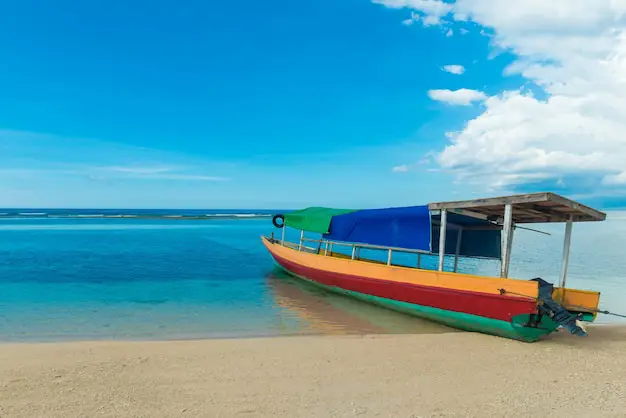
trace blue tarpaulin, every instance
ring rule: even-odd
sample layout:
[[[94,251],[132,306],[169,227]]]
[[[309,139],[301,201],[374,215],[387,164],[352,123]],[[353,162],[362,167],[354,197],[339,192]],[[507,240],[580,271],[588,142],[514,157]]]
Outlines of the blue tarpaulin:
[[[431,252],[431,225],[430,212],[427,205],[407,207],[363,210],[332,217],[329,234],[324,234],[325,239],[390,247],[427,251]]]
[[[499,259],[501,255],[501,231],[498,229],[493,229],[493,224],[487,221],[453,213],[448,213],[447,220],[445,247],[445,255],[454,255],[456,252],[459,229],[463,229],[459,251],[459,256],[492,258]],[[432,215],[432,247],[434,253],[439,253],[440,215]]]
[[[439,225],[441,217],[439,213],[431,214],[427,205],[407,207],[359,210],[351,211],[322,208],[310,208],[294,213],[293,220],[285,216],[285,225],[307,231],[317,232],[329,231],[322,236],[328,240],[415,250],[438,254],[439,250]],[[451,212],[447,216],[445,255],[452,255],[456,254],[458,237],[462,237],[458,248],[460,256],[495,258],[501,258],[501,232],[497,226],[488,221]],[[461,228],[462,234],[458,235]]]
[[[469,257],[479,257],[499,259],[501,252],[501,230],[472,230],[464,229],[461,238],[461,245],[459,249],[459,255]],[[448,224],[446,231],[445,255],[455,255],[457,246],[458,234],[458,229],[452,225]],[[433,252],[439,254],[439,236],[440,230],[438,225],[433,225],[432,240]]]

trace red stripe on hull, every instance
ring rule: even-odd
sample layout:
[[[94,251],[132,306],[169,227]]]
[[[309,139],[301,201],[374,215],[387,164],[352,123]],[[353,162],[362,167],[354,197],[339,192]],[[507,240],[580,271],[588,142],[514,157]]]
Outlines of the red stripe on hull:
[[[517,315],[536,313],[536,302],[531,300],[490,294],[455,290],[375,279],[338,273],[329,272],[300,265],[273,254],[274,259],[283,267],[294,274],[319,283],[361,293],[399,301],[457,312],[461,312],[510,322],[512,317]]]

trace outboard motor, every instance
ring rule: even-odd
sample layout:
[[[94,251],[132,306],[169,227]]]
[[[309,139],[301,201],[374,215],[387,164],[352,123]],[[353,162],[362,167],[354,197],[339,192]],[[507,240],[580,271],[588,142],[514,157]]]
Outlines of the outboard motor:
[[[567,329],[572,334],[580,336],[588,336],[587,332],[577,325],[577,317],[568,312],[568,311],[552,299],[553,290],[554,286],[550,283],[540,278],[539,277],[531,280],[539,282],[538,301],[539,301],[538,308],[539,314],[546,315],[559,325]]]

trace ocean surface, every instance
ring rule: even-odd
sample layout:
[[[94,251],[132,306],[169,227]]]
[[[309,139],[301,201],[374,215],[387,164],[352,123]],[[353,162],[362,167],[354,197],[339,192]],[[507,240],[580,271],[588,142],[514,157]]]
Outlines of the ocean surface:
[[[260,241],[260,235],[280,232],[271,225],[271,211],[89,210],[0,209],[0,341],[40,341],[118,339],[181,339],[315,334],[334,334],[452,332],[448,328],[322,291],[292,279],[277,270]],[[626,314],[626,212],[610,212],[607,221],[600,223],[575,224],[568,280],[568,286],[602,291],[600,308]],[[564,225],[540,225],[535,228],[552,234],[546,235],[518,229],[515,234],[510,275],[522,279],[542,278],[556,282],[559,276]],[[497,275],[498,262],[463,258],[460,263],[461,272]],[[412,266],[416,261],[414,255],[396,256],[393,261]],[[611,323],[621,319],[601,314],[598,322]],[[436,257],[423,257],[422,264],[436,266]],[[289,230],[288,238],[297,241],[300,232]]]

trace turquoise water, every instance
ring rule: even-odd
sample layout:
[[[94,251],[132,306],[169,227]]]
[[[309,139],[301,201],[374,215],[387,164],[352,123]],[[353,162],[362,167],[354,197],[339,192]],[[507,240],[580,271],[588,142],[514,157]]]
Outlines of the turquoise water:
[[[204,220],[65,218],[0,218],[0,341],[37,341],[91,339],[167,339],[341,333],[394,333],[449,332],[446,328],[320,291],[292,280],[277,271],[259,240],[260,235],[269,234],[273,229],[269,219],[220,219]],[[605,223],[575,225],[568,285],[602,291],[602,308],[626,312],[626,259],[622,255],[626,246],[626,214],[613,213]],[[512,257],[511,276],[528,279],[538,276],[555,281],[559,274],[563,225],[548,225],[537,228],[555,233],[551,236],[517,230]],[[498,263],[463,259],[460,270],[482,274],[496,274]],[[413,256],[397,256],[393,261],[409,265],[416,262]],[[428,257],[422,262],[434,267],[436,259]],[[289,237],[295,241],[300,233],[290,230]],[[613,318],[602,316],[600,321],[611,322]]]

